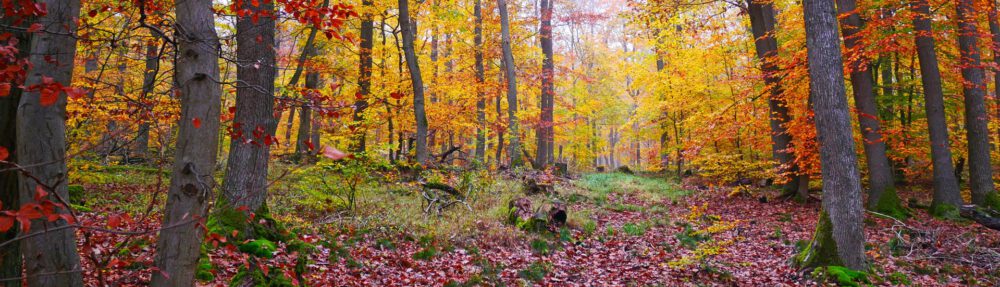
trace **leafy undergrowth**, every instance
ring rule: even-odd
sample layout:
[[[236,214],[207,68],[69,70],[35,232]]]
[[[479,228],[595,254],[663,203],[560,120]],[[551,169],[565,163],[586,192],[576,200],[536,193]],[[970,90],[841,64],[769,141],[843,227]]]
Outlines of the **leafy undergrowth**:
[[[271,277],[282,277],[288,285],[331,286],[515,286],[536,285],[555,286],[734,285],[765,286],[820,285],[817,279],[836,281],[843,272],[822,276],[793,268],[788,260],[809,240],[817,219],[819,204],[772,200],[764,203],[758,197],[728,196],[728,190],[680,186],[661,179],[612,173],[591,175],[557,183],[558,196],[532,196],[532,201],[557,200],[569,206],[568,226],[551,232],[527,233],[502,223],[506,202],[520,194],[515,181],[493,180],[470,201],[472,212],[454,207],[440,216],[424,215],[414,187],[398,184],[365,186],[355,211],[304,208],[295,204],[313,195],[293,186],[276,187],[275,201],[290,205],[275,207],[275,217],[288,224],[308,248],[294,247],[280,241],[262,257],[249,256],[235,247],[246,242],[208,242],[200,285],[225,287],[240,269],[251,264],[265,266]],[[866,233],[872,267],[866,280],[875,285],[999,285],[1000,233],[968,223],[935,219],[918,210],[913,218],[903,221],[867,215]],[[80,247],[88,285],[143,285],[151,276],[156,233],[134,235],[81,232]],[[82,214],[83,224],[123,230],[155,230],[159,215],[143,217],[144,209],[137,205],[125,211],[96,208]],[[95,200],[148,201],[158,189],[152,186],[101,184],[85,185],[90,190],[100,191]],[[925,201],[920,192],[901,190],[900,196]],[[759,191],[755,195],[775,196],[772,191]]]

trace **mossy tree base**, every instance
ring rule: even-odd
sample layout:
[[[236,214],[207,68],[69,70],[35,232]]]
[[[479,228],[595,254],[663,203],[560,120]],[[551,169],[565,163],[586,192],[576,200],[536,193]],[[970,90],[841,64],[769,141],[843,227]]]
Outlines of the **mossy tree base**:
[[[803,269],[814,269],[818,267],[831,266],[843,266],[837,251],[837,245],[832,233],[832,224],[826,211],[821,211],[820,218],[813,238],[808,246],[793,258],[793,260],[796,266]]]
[[[898,219],[905,219],[910,216],[910,212],[903,206],[895,189],[893,188],[888,188],[882,191],[875,205],[871,210]]]
[[[961,219],[959,207],[955,205],[943,203],[938,203],[936,202],[931,205],[930,210],[929,210],[932,216],[944,219]]]

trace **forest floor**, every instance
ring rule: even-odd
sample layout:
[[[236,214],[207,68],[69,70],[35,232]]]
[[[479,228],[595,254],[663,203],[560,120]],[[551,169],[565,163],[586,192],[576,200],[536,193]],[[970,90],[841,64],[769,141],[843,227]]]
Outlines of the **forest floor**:
[[[819,203],[774,200],[774,191],[758,190],[751,196],[730,196],[728,189],[687,182],[680,184],[662,178],[614,173],[591,174],[556,182],[556,195],[536,195],[529,197],[536,204],[557,201],[566,204],[570,219],[565,227],[530,233],[505,223],[509,200],[523,196],[519,181],[498,179],[476,182],[480,188],[468,198],[472,211],[460,206],[446,210],[441,216],[424,214],[413,184],[377,184],[359,189],[353,212],[342,209],[343,196],[321,190],[309,171],[290,174],[272,188],[271,213],[310,249],[297,249],[279,242],[269,256],[255,257],[239,251],[241,242],[226,242],[226,235],[209,235],[199,277],[203,286],[225,286],[244,265],[259,264],[270,277],[284,277],[286,283],[314,286],[674,286],[772,286],[819,285],[835,281],[835,272],[825,278],[799,271],[790,264],[790,259],[807,244],[817,219]],[[1000,286],[1000,233],[964,221],[935,219],[916,209],[910,219],[900,221],[869,214],[866,219],[866,238],[872,267],[867,278],[869,284],[894,286]],[[154,170],[110,172],[83,168],[72,179],[85,187],[88,200],[79,206],[84,225],[129,231],[156,230],[167,177]],[[143,285],[151,275],[156,232],[134,234],[80,231],[78,240],[88,285]],[[901,197],[926,202],[925,192],[901,190]]]

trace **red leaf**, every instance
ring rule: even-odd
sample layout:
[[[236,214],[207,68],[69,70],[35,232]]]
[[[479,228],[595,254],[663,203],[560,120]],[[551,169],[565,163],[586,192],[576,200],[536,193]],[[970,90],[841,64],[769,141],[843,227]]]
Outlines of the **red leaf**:
[[[10,93],[11,87],[10,83],[0,83],[0,97],[4,97],[9,95]]]
[[[30,33],[34,33],[39,31],[42,30],[43,26],[39,23],[34,23],[28,28],[27,32]]]
[[[37,202],[41,202],[47,197],[48,193],[42,185],[36,185],[35,193],[34,196],[34,200]]]
[[[6,147],[0,146],[0,161],[4,161],[5,160],[9,157],[9,153]]]
[[[108,217],[108,224],[107,222],[108,227],[112,228],[116,228],[120,226],[121,226],[122,218],[118,215],[112,215]]]
[[[347,156],[347,154],[337,149],[330,146],[325,146],[323,152],[323,156],[334,160],[338,160],[343,158]]]
[[[193,117],[192,123],[195,128],[200,128],[201,126],[201,120],[199,118],[195,117],[194,119]]]
[[[402,93],[396,92],[394,92],[390,94],[390,98],[391,97],[394,99],[401,99],[404,95]]]
[[[40,97],[39,101],[42,106],[50,106],[56,103],[58,100],[59,93],[58,90],[54,90],[46,88],[42,88],[40,92]]]
[[[14,222],[14,218],[10,217],[11,216],[0,215],[0,232],[5,232],[9,230],[13,227]]]

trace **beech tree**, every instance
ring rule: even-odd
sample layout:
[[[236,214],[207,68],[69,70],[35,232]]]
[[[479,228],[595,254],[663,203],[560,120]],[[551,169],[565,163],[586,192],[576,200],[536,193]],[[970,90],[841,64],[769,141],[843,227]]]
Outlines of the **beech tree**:
[[[535,168],[544,169],[547,165],[553,154],[554,140],[553,128],[554,88],[554,70],[552,28],[552,18],[554,1],[548,0],[542,0],[540,3],[541,12],[539,34],[540,44],[544,57],[542,66],[541,85],[541,92],[539,105],[540,111],[540,117],[538,125],[536,129],[536,158],[534,164]]]
[[[406,63],[410,73],[413,92],[413,103],[416,128],[415,138],[416,146],[416,162],[422,164],[426,164],[429,157],[427,143],[427,134],[428,126],[425,108],[423,83],[417,58],[414,47],[414,41],[415,35],[413,29],[414,24],[411,20],[409,14],[409,0],[399,0],[399,17],[398,22],[403,37],[402,44],[402,49],[405,53]]]
[[[800,264],[806,267],[837,265],[859,270],[865,268],[866,262],[861,188],[850,122],[850,112],[846,98],[840,36],[838,32],[834,1],[818,0],[804,0],[804,14],[809,66],[810,90],[820,148],[823,183],[823,197],[821,214],[816,232],[810,245],[798,257]]]
[[[946,120],[940,70],[935,52],[935,41],[932,34],[930,8],[927,0],[914,0],[910,5],[914,13],[913,24],[916,33],[915,39],[925,102],[925,106],[930,140],[934,187],[932,207],[933,213],[940,215],[954,211],[962,202],[952,160]]]
[[[885,140],[882,135],[882,130],[874,92],[873,75],[868,59],[863,56],[852,56],[853,60],[848,62],[851,83],[858,115],[858,120],[863,137],[863,144],[868,171],[869,182],[867,207],[875,211],[886,212],[891,214],[901,209],[900,202],[895,190],[891,166],[887,154]],[[864,28],[854,0],[836,0],[845,47],[848,51],[859,48],[859,41],[857,32]]]
[[[181,115],[178,126],[175,156],[162,226],[171,228],[159,231],[158,248],[154,265],[159,272],[153,272],[151,286],[193,286],[198,259],[201,255],[200,245],[205,236],[204,223],[209,201],[213,196],[215,185],[214,174],[218,150],[221,87],[219,83],[219,57],[217,52],[220,44],[215,28],[212,0],[188,0],[175,2],[177,57],[174,64],[177,87],[175,88],[180,97]]]
[[[965,125],[967,134],[971,198],[972,203],[1000,209],[1000,200],[995,191],[991,161],[991,151],[988,115],[986,111],[985,99],[986,91],[985,75],[981,63],[980,50],[978,46],[979,33],[976,23],[976,13],[974,0],[959,0],[956,7],[958,26],[958,38],[961,59],[960,63],[965,108]]]
[[[508,120],[508,129],[510,138],[508,155],[510,158],[510,168],[523,166],[523,162],[521,155],[518,126],[517,109],[517,87],[515,67],[513,55],[511,47],[510,24],[507,4],[506,0],[497,0],[500,17],[503,55],[503,61],[507,84]]]
[[[66,117],[67,93],[64,87],[70,87],[76,52],[76,20],[80,14],[80,0],[46,0],[39,2],[47,8],[32,26],[41,27],[31,38],[29,57],[30,68],[27,73],[17,110],[16,129],[17,142],[15,151],[18,164],[23,167],[18,179],[20,205],[39,204],[46,200],[62,203],[68,198],[66,154]],[[28,286],[83,286],[81,264],[76,248],[75,229],[70,226],[72,218],[64,208],[60,208],[58,213],[66,215],[54,221],[42,219],[31,220],[30,228],[25,228],[27,234],[39,234],[31,239],[21,242],[24,261],[25,281]]]

